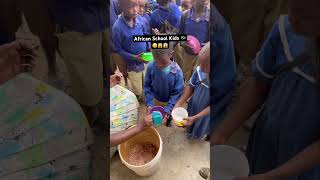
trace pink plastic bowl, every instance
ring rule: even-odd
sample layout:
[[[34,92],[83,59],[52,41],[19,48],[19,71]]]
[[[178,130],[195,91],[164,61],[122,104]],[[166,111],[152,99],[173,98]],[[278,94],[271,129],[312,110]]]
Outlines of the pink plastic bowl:
[[[187,41],[185,43],[186,46],[188,46],[188,48],[186,48],[186,50],[189,54],[198,55],[201,49],[201,45],[198,39],[195,37],[191,35],[188,35],[187,37]]]

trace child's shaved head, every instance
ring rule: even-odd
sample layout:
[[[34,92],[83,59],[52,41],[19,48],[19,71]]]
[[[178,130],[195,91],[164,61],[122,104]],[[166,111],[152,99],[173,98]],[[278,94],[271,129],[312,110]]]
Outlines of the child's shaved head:
[[[208,42],[201,50],[198,57],[199,59],[200,68],[206,73],[209,74],[210,72],[210,42]]]
[[[169,42],[168,47],[167,49],[152,49],[153,56],[158,57],[160,57],[164,55],[168,55],[170,56],[172,54],[173,50],[173,42]]]

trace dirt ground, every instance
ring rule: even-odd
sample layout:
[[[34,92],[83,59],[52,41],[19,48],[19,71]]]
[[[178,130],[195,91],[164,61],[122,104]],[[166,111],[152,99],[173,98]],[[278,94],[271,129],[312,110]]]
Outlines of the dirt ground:
[[[198,172],[201,167],[209,167],[210,161],[210,157],[209,142],[190,141],[186,137],[184,128],[174,127],[170,127],[162,126],[157,128],[158,131],[163,141],[163,149],[162,156],[160,162],[160,167],[157,172],[153,175],[149,177],[141,177],[137,175],[123,164],[122,163],[118,154],[118,153],[111,159],[110,166],[110,180],[144,180],[146,179],[151,180],[163,180],[167,179],[169,180],[173,179],[180,180],[186,179],[191,180],[201,180],[203,179]],[[140,113],[145,113],[145,106],[141,104]]]

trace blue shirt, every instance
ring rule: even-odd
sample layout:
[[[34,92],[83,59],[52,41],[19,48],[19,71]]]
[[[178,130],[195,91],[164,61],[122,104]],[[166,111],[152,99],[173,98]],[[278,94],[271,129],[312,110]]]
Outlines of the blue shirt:
[[[198,19],[196,17],[195,10],[193,7],[191,10],[187,10],[187,17],[185,21],[184,27],[184,31],[183,33],[187,35],[191,35],[197,38],[202,45],[202,46],[209,41],[209,33],[210,13],[210,9],[206,7],[206,11],[204,15]]]
[[[211,123],[214,127],[211,127],[211,131],[217,124],[222,121],[225,113],[229,105],[236,84],[237,76],[237,71],[234,50],[233,42],[229,26],[225,21],[215,7],[211,7],[212,19],[211,21],[215,22],[212,27],[214,29],[210,35],[210,47],[212,52],[210,65],[211,67],[210,80],[211,112],[211,120],[215,123]]]
[[[107,10],[107,1],[103,0],[49,0],[49,12],[51,16],[54,23],[58,24],[67,28],[71,30],[83,33],[89,33],[100,32],[104,31],[107,27],[108,23]]]
[[[158,8],[159,5],[158,4],[155,0],[148,0],[148,2],[151,8],[151,10],[155,10],[154,9]]]
[[[144,19],[143,17],[139,16],[135,19],[135,23],[133,27],[130,27],[122,15],[121,15],[115,23],[112,30],[112,39],[114,46],[115,52],[119,53],[125,61],[126,63],[127,69],[130,71],[140,72],[144,70],[144,63],[138,61],[132,56],[134,56],[147,51],[148,47],[148,43],[144,42],[133,42],[133,36],[140,35],[146,35],[148,34],[147,29],[145,26]]]
[[[145,25],[149,34],[151,34],[152,31],[151,30],[150,24],[151,20],[151,17],[146,13],[142,16],[145,20]]]
[[[170,66],[170,71],[168,74],[159,69],[154,62],[148,64],[146,73],[145,77],[144,90],[146,98],[146,106],[154,106],[153,98],[161,102],[168,102],[168,106],[164,107],[166,113],[171,114],[171,112],[176,103],[179,99],[183,92],[184,86],[183,74],[181,69],[176,62],[172,62]]]
[[[295,33],[286,15],[283,21],[278,21],[274,26],[269,34],[260,51],[252,64],[253,72],[257,80],[261,83],[268,85],[270,89],[262,110],[255,123],[250,139],[248,147],[248,157],[251,174],[258,174],[267,172],[276,168],[287,162],[306,148],[320,139],[320,115],[319,111],[320,103],[320,93],[318,84],[310,80],[314,79],[313,74],[315,68],[311,61],[299,65],[291,70],[288,70],[280,74],[277,74],[281,67],[300,56],[307,48],[306,38]],[[320,166],[318,165],[310,169],[295,176],[287,178],[289,180],[316,180],[320,179]],[[285,52],[285,47],[280,34],[279,22],[284,25],[284,33],[287,38],[288,49]]]
[[[163,7],[159,7],[155,10],[153,12],[151,15],[151,22],[150,24],[152,29],[156,27],[159,31],[161,28],[161,27],[165,20],[166,20],[173,26],[179,30],[180,25],[180,21],[182,13],[179,8],[176,4],[170,3],[169,5],[169,9],[167,9]]]
[[[118,17],[121,13],[118,7],[119,5],[118,6],[118,1],[116,0],[110,0],[110,27],[114,27],[113,26],[115,22],[118,18]]]

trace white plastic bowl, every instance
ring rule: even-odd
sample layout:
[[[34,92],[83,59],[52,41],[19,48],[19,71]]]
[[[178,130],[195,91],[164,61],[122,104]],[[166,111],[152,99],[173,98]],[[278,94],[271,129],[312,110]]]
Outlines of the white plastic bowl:
[[[187,110],[183,109],[185,108],[180,107],[179,108],[175,108],[172,112],[171,114],[173,119],[177,126],[183,126],[184,124],[185,119],[188,118],[188,114]]]

